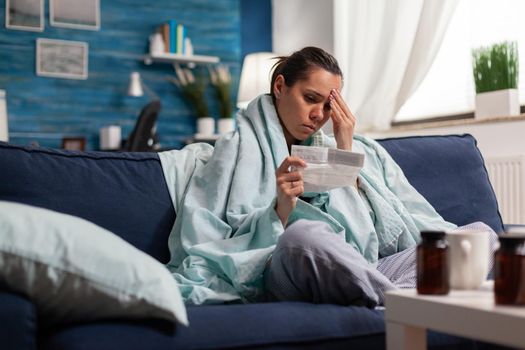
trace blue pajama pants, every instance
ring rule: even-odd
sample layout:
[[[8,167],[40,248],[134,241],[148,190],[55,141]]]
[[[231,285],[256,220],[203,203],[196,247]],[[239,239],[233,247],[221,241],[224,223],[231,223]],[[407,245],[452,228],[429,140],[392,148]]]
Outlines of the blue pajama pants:
[[[344,305],[360,305],[370,307],[375,307],[384,303],[384,292],[398,288],[416,288],[416,246],[379,260],[377,265],[368,263],[361,254],[339,236],[335,235],[327,223],[305,220],[299,220],[286,228],[279,241],[265,272],[265,284],[268,300],[293,301],[301,301],[317,303],[328,303]],[[493,258],[498,241],[497,236],[491,228],[480,222],[475,223],[456,228],[456,230],[479,229],[490,231],[490,251],[489,271],[492,271],[494,263]]]

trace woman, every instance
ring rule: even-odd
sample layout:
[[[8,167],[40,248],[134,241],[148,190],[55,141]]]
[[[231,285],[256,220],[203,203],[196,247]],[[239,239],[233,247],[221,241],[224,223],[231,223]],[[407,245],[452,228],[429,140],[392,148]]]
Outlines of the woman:
[[[270,96],[262,95],[251,102],[247,109],[238,113],[238,130],[218,140],[214,149],[204,144],[193,144],[180,151],[161,153],[161,161],[177,214],[177,218],[169,240],[171,260],[168,266],[179,284],[185,302],[196,304],[232,301],[289,300],[374,306],[383,304],[383,292],[398,287],[413,287],[415,283],[415,267],[414,248],[419,240],[419,232],[424,229],[443,230],[455,228],[453,224],[444,221],[431,206],[408,182],[399,168],[384,149],[374,141],[354,134],[356,119],[340,95],[342,73],[335,59],[320,48],[308,47],[279,59],[272,76]],[[301,173],[289,169],[305,167],[306,163],[300,158],[289,156],[293,144],[331,147],[365,154],[365,164],[355,184],[321,193],[305,193]],[[325,135],[319,130],[330,118],[333,122],[334,139]]]

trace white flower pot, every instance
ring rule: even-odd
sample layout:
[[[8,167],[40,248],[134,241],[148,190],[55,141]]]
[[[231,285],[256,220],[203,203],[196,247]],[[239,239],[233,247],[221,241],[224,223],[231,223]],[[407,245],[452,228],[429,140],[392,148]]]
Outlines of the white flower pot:
[[[197,119],[197,134],[198,134],[203,137],[209,136],[213,136],[215,132],[215,122],[214,118],[210,117],[202,117]]]
[[[517,89],[503,89],[505,90],[500,90],[476,94],[475,119],[484,119],[492,117],[496,117],[515,116],[520,114],[519,94]]]
[[[235,120],[232,118],[220,118],[222,119],[218,119],[218,133],[222,135],[231,132],[235,130]]]

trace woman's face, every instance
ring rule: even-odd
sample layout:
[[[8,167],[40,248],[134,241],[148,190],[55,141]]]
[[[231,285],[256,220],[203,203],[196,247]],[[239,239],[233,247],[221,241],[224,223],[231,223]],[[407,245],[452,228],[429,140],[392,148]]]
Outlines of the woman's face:
[[[290,87],[286,86],[284,78],[281,74],[276,79],[274,85],[274,93],[276,97],[276,106],[277,112],[283,126],[286,140],[289,147],[297,141],[302,141],[321,128],[327,121],[330,117],[331,112],[329,101],[330,92],[334,89],[340,90],[342,83],[340,76],[329,72],[321,68],[313,68],[310,72],[306,79],[297,81],[294,85]]]

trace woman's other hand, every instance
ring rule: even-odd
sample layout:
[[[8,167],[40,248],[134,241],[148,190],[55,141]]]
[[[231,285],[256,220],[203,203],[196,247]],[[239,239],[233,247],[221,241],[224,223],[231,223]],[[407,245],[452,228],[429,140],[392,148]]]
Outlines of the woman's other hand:
[[[352,145],[354,130],[356,122],[356,119],[343,99],[338,90],[333,89],[330,94],[331,117],[333,124],[333,129],[338,149],[347,150],[352,150]]]
[[[298,170],[290,171],[290,167],[299,168],[306,168],[306,162],[299,157],[291,156],[287,156],[276,171],[277,197],[275,208],[276,212],[284,226],[286,226],[288,219],[288,217],[295,207],[297,198],[304,193],[304,187],[302,175]]]

